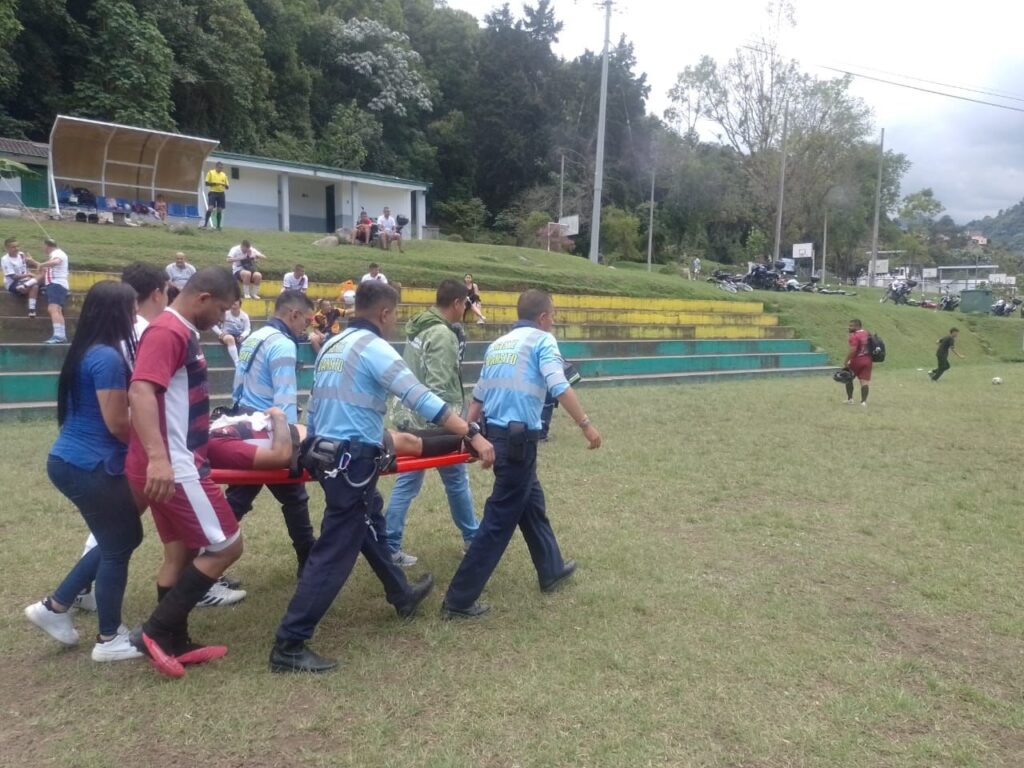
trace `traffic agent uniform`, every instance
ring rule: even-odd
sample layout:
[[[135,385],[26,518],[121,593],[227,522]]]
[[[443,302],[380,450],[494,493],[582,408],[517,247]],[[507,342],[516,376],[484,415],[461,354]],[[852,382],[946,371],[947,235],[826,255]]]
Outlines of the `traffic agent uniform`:
[[[485,505],[482,522],[448,589],[444,602],[445,607],[458,612],[470,608],[480,595],[504,552],[517,526],[523,534],[542,587],[551,584],[564,574],[566,566],[546,513],[544,493],[536,473],[537,445],[541,435],[541,412],[547,395],[558,397],[570,387],[564,373],[564,363],[554,336],[528,321],[519,321],[513,330],[490,345],[472,397],[483,405],[486,437],[493,444],[495,455],[493,490]]]
[[[386,400],[389,392],[428,421],[441,425],[448,417],[449,407],[415,378],[397,352],[380,335],[378,327],[367,321],[356,317],[347,330],[326,344],[317,358],[309,407],[307,444],[322,439],[333,441],[337,449],[333,465],[318,473],[326,504],[322,527],[276,635],[278,643],[308,640],[343,586],[361,552],[385,588],[387,601],[402,615],[408,615],[417,602],[401,568],[393,563],[384,541],[383,499],[376,488],[383,443]]]
[[[265,411],[272,407],[281,408],[290,424],[298,423],[296,366],[297,362],[297,340],[284,322],[277,318],[272,318],[267,325],[250,335],[241,346],[235,375],[233,396],[237,407],[254,411]],[[308,508],[309,497],[303,483],[271,484],[266,486],[280,504],[288,531],[301,569],[315,540]],[[226,497],[238,521],[252,509],[253,502],[262,489],[263,485],[243,485],[227,487]]]

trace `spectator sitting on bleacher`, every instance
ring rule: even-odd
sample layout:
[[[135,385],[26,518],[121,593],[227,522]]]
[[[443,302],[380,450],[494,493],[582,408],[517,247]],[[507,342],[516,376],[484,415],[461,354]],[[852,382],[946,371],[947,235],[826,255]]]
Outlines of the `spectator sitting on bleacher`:
[[[36,308],[39,289],[39,282],[29,270],[37,267],[38,263],[33,260],[30,255],[19,250],[17,239],[12,237],[6,239],[4,243],[6,252],[0,261],[4,278],[5,289],[15,296],[26,296],[28,303],[28,317],[32,318],[36,317]]]
[[[293,271],[285,274],[282,283],[282,293],[287,290],[295,290],[304,293],[308,292],[309,278],[301,264],[296,264]]]
[[[225,314],[221,324],[212,326],[211,330],[226,348],[229,355],[234,363],[238,365],[238,348],[251,332],[251,324],[249,316],[241,308],[241,302],[236,300]]]
[[[388,279],[380,270],[379,265],[375,262],[369,264],[369,271],[361,277],[360,283],[369,282],[379,282],[386,285],[388,284]]]
[[[180,290],[184,288],[188,281],[197,271],[195,267],[187,262],[184,252],[177,252],[175,255],[175,261],[167,266],[165,270],[169,283],[176,288]]]
[[[258,292],[260,283],[263,275],[255,269],[257,259],[266,258],[261,252],[251,246],[249,240],[242,240],[240,244],[233,246],[227,255],[227,259],[231,264],[233,274],[242,284],[244,298],[260,299]]]
[[[373,224],[365,209],[361,209],[359,217],[352,233],[350,243],[354,244],[357,242],[367,245],[371,243]]]

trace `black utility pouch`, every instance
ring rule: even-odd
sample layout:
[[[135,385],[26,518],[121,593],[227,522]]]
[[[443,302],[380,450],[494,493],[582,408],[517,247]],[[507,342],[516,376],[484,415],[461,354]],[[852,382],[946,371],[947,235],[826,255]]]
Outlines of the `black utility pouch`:
[[[526,424],[522,422],[514,422],[509,422],[507,429],[508,433],[508,458],[510,462],[517,463],[521,463],[525,461],[526,456],[527,434]]]

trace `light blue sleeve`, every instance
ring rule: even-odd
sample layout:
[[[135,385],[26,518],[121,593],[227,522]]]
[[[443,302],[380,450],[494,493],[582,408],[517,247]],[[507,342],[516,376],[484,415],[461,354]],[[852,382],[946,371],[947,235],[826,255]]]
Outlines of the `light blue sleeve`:
[[[551,396],[557,398],[567,390],[570,386],[564,374],[564,361],[554,337],[548,334],[538,342],[535,349],[538,359],[539,368],[547,389]]]
[[[293,424],[298,422],[297,400],[296,353],[295,343],[283,337],[276,340],[267,352],[266,362],[269,370],[274,393],[273,398],[274,405],[283,410],[289,423]]]
[[[372,354],[367,356],[375,379],[408,408],[414,411],[425,419],[435,423],[442,423],[447,413],[449,406],[416,378],[405,362],[391,346],[382,340],[377,340],[371,346]]]

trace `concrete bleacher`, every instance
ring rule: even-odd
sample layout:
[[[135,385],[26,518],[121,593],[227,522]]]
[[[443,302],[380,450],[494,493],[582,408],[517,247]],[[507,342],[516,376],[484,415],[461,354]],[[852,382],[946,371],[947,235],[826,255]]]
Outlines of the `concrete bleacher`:
[[[777,317],[765,313],[760,302],[637,298],[582,295],[556,295],[556,334],[565,357],[578,365],[584,378],[582,386],[611,386],[644,383],[674,383],[829,371],[827,356],[780,324]],[[19,419],[53,415],[57,377],[67,347],[42,345],[51,328],[41,300],[37,319],[25,318],[24,302],[6,294],[0,296],[0,419]],[[515,318],[515,292],[486,292],[483,297],[487,323],[481,326],[467,321],[468,341],[464,369],[464,382],[470,387],[478,376],[487,343],[511,328]],[[227,401],[234,371],[226,352],[209,334],[205,334],[204,349],[210,368],[211,393],[218,402]],[[71,332],[85,290],[97,280],[112,277],[101,273],[72,274],[72,294],[65,310]],[[244,307],[257,327],[270,316],[280,284],[268,280],[262,290],[263,300],[245,300]],[[434,291],[407,287],[402,292],[401,318],[408,318],[432,303]],[[300,388],[309,389],[313,352],[307,344],[300,348]],[[337,298],[337,285],[311,285],[310,296]]]

